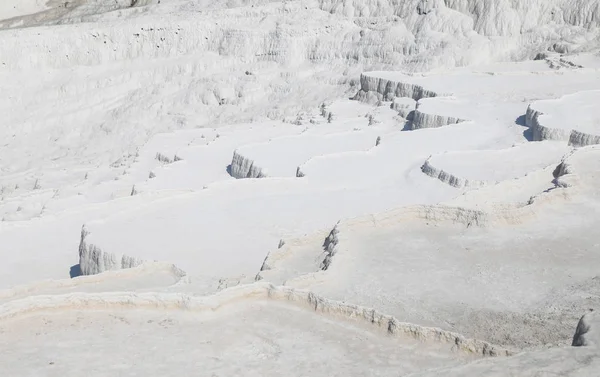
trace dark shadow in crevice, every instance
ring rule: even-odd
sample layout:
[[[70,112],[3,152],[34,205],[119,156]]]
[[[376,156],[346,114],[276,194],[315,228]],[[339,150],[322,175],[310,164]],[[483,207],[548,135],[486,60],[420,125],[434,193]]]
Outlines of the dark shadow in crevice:
[[[413,123],[415,111],[414,109],[407,114],[405,123],[403,127],[402,131],[413,131]]]
[[[526,128],[523,132],[523,137],[530,142],[533,141],[533,133],[531,129],[526,124],[526,115],[522,115],[515,119],[515,124]]]
[[[77,264],[70,267],[70,271],[69,273],[71,278],[82,276],[81,268],[79,264]]]

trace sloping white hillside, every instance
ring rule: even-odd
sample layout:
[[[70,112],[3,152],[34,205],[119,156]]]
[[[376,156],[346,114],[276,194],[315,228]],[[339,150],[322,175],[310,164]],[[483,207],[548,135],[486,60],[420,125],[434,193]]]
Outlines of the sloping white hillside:
[[[0,306],[0,328],[9,342],[3,343],[2,368],[10,370],[24,369],[50,375],[75,372],[96,375],[123,372],[141,375],[151,372],[170,373],[198,368],[211,373],[239,373],[247,368],[254,373],[278,375],[282,370],[301,374],[316,370],[313,363],[327,364],[319,369],[319,375],[340,375],[348,372],[376,370],[378,375],[393,375],[400,371],[407,373],[437,366],[457,365],[485,356],[506,356],[506,351],[483,342],[465,338],[458,334],[407,324],[373,310],[330,301],[309,293],[261,284],[231,289],[218,295],[201,298],[179,294],[106,293],[41,296],[12,301]],[[37,358],[28,358],[24,353],[34,345],[41,348]],[[110,365],[97,361],[99,353],[114,360]],[[145,361],[134,369],[128,360],[133,356],[138,362]],[[362,357],[349,356],[360,352]]]
[[[596,0],[304,0],[273,2],[254,0],[4,0],[0,6],[0,335],[0,376],[205,375],[344,375],[487,376],[555,374],[596,376],[598,365],[598,321],[592,309],[600,310],[599,245],[595,236],[600,214],[600,165],[598,91],[600,84],[600,3]]]
[[[304,241],[294,241],[268,256],[259,275],[260,279],[313,290],[326,296],[377,307],[412,322],[437,325],[496,343],[521,347],[550,343],[566,344],[572,322],[588,307],[594,307],[599,304],[594,292],[599,288],[596,268],[598,250],[593,241],[598,205],[596,160],[600,149],[590,147],[579,150],[561,164],[554,185],[551,171],[546,171],[549,189],[538,193],[526,202],[479,209],[476,203],[483,198],[488,202],[497,191],[492,187],[482,195],[473,191],[470,208],[464,208],[470,193],[458,204],[408,207],[338,223],[326,238],[309,237]],[[296,266],[296,250],[306,260],[318,261],[314,265]],[[586,297],[577,300],[572,295]]]

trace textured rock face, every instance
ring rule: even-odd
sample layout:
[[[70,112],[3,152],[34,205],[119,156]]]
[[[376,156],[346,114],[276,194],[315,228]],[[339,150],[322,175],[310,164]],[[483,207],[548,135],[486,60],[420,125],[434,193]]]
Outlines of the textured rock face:
[[[79,264],[83,275],[92,275],[101,273],[105,271],[125,269],[136,267],[142,264],[143,260],[123,255],[119,257],[113,254],[104,252],[99,248],[93,245],[88,245],[80,249],[80,259]]]
[[[471,188],[475,188],[484,186],[494,182],[487,182],[479,180],[471,180],[459,177],[452,174],[441,169],[439,169],[432,165],[428,159],[421,167],[421,171],[425,174],[433,178],[439,179],[441,181],[451,186],[458,188],[463,188],[467,187]]]
[[[458,123],[465,121],[465,120],[457,117],[424,113],[419,111],[418,106],[414,113],[412,120],[410,124],[410,128],[414,130],[418,129],[431,128],[435,128]]]
[[[511,36],[530,31],[538,26],[552,23],[584,28],[591,28],[599,25],[600,11],[595,0],[529,0],[525,1],[503,0],[490,1],[472,0],[411,0],[407,1],[395,0],[376,1],[372,0],[355,0],[351,1],[333,0],[326,0],[321,3],[321,8],[332,13],[358,17],[388,16],[393,15],[404,18],[409,26],[418,23],[424,16],[428,16],[432,19],[454,16],[456,21],[455,25],[443,25],[448,30],[463,28],[468,28],[482,35],[491,36]]]
[[[97,46],[92,36],[84,36],[81,44],[65,42],[66,36],[57,34],[56,42],[48,42],[48,50],[53,52],[48,60],[57,65],[92,63],[98,59],[117,60],[128,56],[132,58],[151,53],[164,57],[201,51],[214,51],[224,55],[233,54],[247,58],[262,59],[266,56],[282,62],[309,60],[327,60],[341,58],[348,61],[361,61],[384,62],[388,64],[411,63],[407,56],[412,56],[418,65],[429,60],[446,65],[464,64],[483,51],[466,51],[460,43],[466,41],[478,42],[475,46],[485,48],[485,54],[491,56],[501,53],[492,48],[495,42],[481,36],[494,36],[517,37],[528,32],[551,46],[560,40],[560,31],[555,36],[541,30],[539,25],[567,25],[574,32],[584,33],[598,24],[599,12],[593,0],[579,0],[574,3],[566,0],[541,1],[535,0],[517,2],[506,0],[499,2],[468,0],[430,0],[388,1],[358,0],[350,1],[328,0],[319,2],[318,9],[335,15],[337,19],[360,17],[365,19],[356,21],[359,27],[368,26],[369,18],[378,18],[383,27],[361,34],[354,24],[333,38],[319,32],[307,34],[304,27],[290,30],[283,24],[279,30],[241,30],[239,23],[230,23],[224,18],[225,24],[208,22],[199,25],[203,30],[199,31],[197,23],[182,19],[178,36],[170,34],[171,25],[164,23],[143,43],[130,43],[130,36],[140,29],[133,26],[126,32],[122,29],[130,23],[106,31],[108,39],[123,47],[115,50],[103,51],[105,46]],[[47,23],[67,23],[85,19],[85,13],[94,12],[93,6],[83,12],[84,7],[76,7],[75,12],[61,19],[61,11],[55,10],[56,20],[47,19]],[[306,19],[314,15],[313,10],[293,4],[286,7]],[[119,0],[120,4],[111,3],[94,11],[108,11],[127,6],[128,1]],[[514,40],[512,50],[518,50],[521,44],[533,43],[524,38]],[[22,57],[31,56],[32,45],[23,42]],[[261,13],[246,12],[242,15],[247,19],[262,17]],[[162,42],[163,48],[155,52],[156,42]],[[39,61],[29,60],[26,65],[39,65]],[[90,49],[90,54],[80,52],[82,46]],[[380,20],[394,15],[393,21]],[[169,9],[167,4],[160,4],[161,9]],[[440,38],[443,33],[448,34],[451,38]],[[144,5],[145,1],[138,1],[135,5]],[[303,26],[311,27],[310,23],[303,22]]]
[[[360,100],[366,98],[368,93],[372,92],[378,94],[382,99],[389,100],[393,100],[394,97],[406,97],[411,98],[417,101],[423,98],[437,97],[441,94],[428,90],[418,85],[382,78],[377,76],[377,72],[373,72],[371,73],[363,73],[360,77],[360,83],[361,87],[354,99]]]
[[[391,107],[392,109],[398,112],[398,115],[408,120],[412,120],[413,115],[416,107],[416,102],[412,98],[404,97],[398,97],[393,100]]]
[[[83,226],[81,233],[81,239],[79,247],[79,263],[82,275],[93,275],[112,270],[117,270],[136,267],[140,265],[144,262],[143,260],[125,255],[118,256],[112,253],[108,253],[103,251],[98,247],[92,244],[86,243],[86,238],[89,234]]]
[[[581,0],[575,5],[573,1],[567,0],[539,0],[521,1],[501,0],[493,1],[467,0],[444,0],[445,6],[463,13],[470,14],[473,18],[475,31],[488,36],[497,35],[516,35],[524,31],[531,30],[537,26],[550,23],[563,24],[586,28],[597,26],[600,21],[600,9],[594,0]]]
[[[555,100],[546,100],[535,102],[529,105],[525,118],[526,124],[532,131],[533,141],[552,140],[566,140],[570,146],[581,147],[600,143],[600,117],[593,115],[598,112],[595,108],[600,98],[600,91],[595,90],[574,93]]]
[[[590,145],[600,144],[600,135],[593,135],[582,132],[576,130],[572,130],[569,137],[569,145],[577,147],[581,147],[585,146]]]
[[[526,124],[532,131],[533,141],[554,140],[569,140],[570,134],[570,130],[562,129],[555,129],[546,127],[541,124],[540,119],[541,116],[544,115],[541,111],[535,110],[530,104],[526,112]]]
[[[323,249],[325,253],[325,257],[321,265],[321,269],[324,270],[328,269],[336,252],[336,247],[339,241],[337,236],[339,232],[336,225],[329,234],[325,240],[323,244]]]
[[[597,347],[600,346],[600,318],[597,313],[592,311],[584,315],[580,320],[577,326],[576,331],[574,335],[572,345],[575,346],[593,346]]]
[[[238,179],[247,178],[263,178],[267,176],[263,169],[255,164],[253,160],[247,158],[235,151],[232,160],[230,168],[230,172],[233,177]]]
[[[465,119],[450,115],[440,115],[420,110],[420,100],[428,98],[432,98],[449,96],[450,94],[440,93],[427,89],[422,86],[385,78],[385,76],[377,72],[370,72],[361,74],[361,89],[353,99],[369,103],[377,102],[375,99],[380,100],[392,101],[391,107],[399,112],[399,115],[408,120],[407,128],[413,130],[427,128],[435,128],[458,123],[465,121]],[[416,104],[410,104],[410,100],[418,101]]]

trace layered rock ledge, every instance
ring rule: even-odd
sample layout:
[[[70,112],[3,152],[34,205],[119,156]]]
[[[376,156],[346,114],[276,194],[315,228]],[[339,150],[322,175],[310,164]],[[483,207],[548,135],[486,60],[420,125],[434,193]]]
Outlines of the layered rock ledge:
[[[558,99],[537,101],[530,104],[526,111],[525,122],[532,132],[533,141],[552,140],[565,140],[570,146],[579,147],[600,143],[600,110],[597,109],[600,102],[600,89],[592,91],[584,91],[564,96]]]
[[[395,72],[367,72],[360,75],[360,83],[361,87],[359,91],[353,99],[363,101],[370,99],[374,94],[378,99],[391,101],[395,97],[406,97],[411,98],[417,101],[421,99],[449,95],[429,90],[420,85],[408,83],[401,80],[401,75],[397,79],[392,76],[398,76],[399,74]]]

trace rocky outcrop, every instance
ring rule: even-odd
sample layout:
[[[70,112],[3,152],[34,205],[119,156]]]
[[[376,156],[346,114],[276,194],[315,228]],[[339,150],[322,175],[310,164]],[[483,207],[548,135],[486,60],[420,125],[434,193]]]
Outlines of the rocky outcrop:
[[[458,177],[452,174],[441,169],[437,168],[431,164],[430,159],[427,159],[421,167],[421,171],[425,174],[433,178],[435,178],[453,187],[460,188],[476,188],[495,183],[496,182],[488,182],[480,180],[471,180],[464,178]]]
[[[423,98],[442,96],[446,95],[429,90],[419,85],[404,82],[381,78],[369,73],[363,73],[360,77],[360,82],[361,86],[360,91],[352,98],[360,101],[364,101],[369,98],[372,98],[372,94],[368,93],[374,93],[379,99],[391,101],[395,97],[407,97],[418,101]]]
[[[430,128],[435,128],[458,123],[466,121],[466,120],[457,117],[424,113],[424,112],[419,111],[417,104],[417,109],[415,110],[410,123],[409,124],[409,128],[413,130],[419,129]]]
[[[230,167],[230,173],[232,177],[240,179],[245,178],[263,178],[267,176],[266,172],[260,167],[256,165],[254,161],[240,154],[235,150]]]
[[[600,318],[596,312],[592,311],[584,315],[583,315],[578,324],[572,342],[572,346],[600,346]]]
[[[92,275],[101,273],[105,271],[125,269],[136,267],[142,264],[144,260],[125,255],[118,256],[112,253],[105,252],[95,245],[87,242],[87,237],[89,234],[84,225],[81,232],[81,238],[79,248],[79,263],[82,275]]]
[[[270,270],[271,269],[270,262],[272,253],[270,251],[266,256],[263,262],[259,271],[255,277],[255,281],[259,281],[263,279],[261,272]],[[282,239],[281,239],[278,245],[278,250],[284,247],[286,242]]]
[[[570,134],[570,130],[562,129],[549,128],[542,125],[540,121],[540,117],[544,114],[543,113],[533,108],[532,105],[529,105],[526,112],[525,119],[526,126],[530,128],[532,132],[533,141],[554,140],[569,140]]]
[[[412,120],[413,115],[416,108],[416,102],[412,98],[402,97],[396,97],[393,101],[390,107],[394,110],[397,111],[399,116],[408,120]]]
[[[544,118],[553,114],[546,114],[535,107],[543,107],[534,103],[528,106],[525,116],[525,125],[531,129],[533,141],[552,140],[563,140],[568,141],[568,145],[576,147],[580,147],[591,145],[600,144],[600,124],[588,124],[586,129],[598,130],[598,134],[591,133],[588,131],[584,132],[579,129],[582,123],[598,121],[584,118],[564,120],[565,123],[569,122],[568,127],[552,127],[547,125],[553,121]],[[545,111],[551,112],[552,107],[556,107],[556,111],[561,112],[576,113],[581,110],[577,107],[582,107],[585,111],[589,111],[590,104],[593,104],[595,99],[600,98],[600,91],[588,91],[586,92],[578,92],[561,98],[562,102],[557,102],[556,100],[542,101],[539,102],[546,102]],[[554,124],[558,121],[554,119]]]
[[[376,105],[382,101],[383,99],[384,101],[384,96],[381,94],[377,92],[369,91],[365,91],[359,90],[355,96],[350,99],[354,100],[372,105]]]
[[[336,247],[339,241],[338,236],[339,231],[336,224],[326,238],[323,244],[323,250],[325,254],[325,257],[322,262],[320,268],[324,271],[328,269],[332,261],[332,259],[336,252]]]
[[[466,121],[463,119],[452,116],[432,114],[420,111],[418,102],[416,104],[411,101],[417,101],[425,98],[429,98],[449,96],[450,94],[439,93],[426,89],[419,85],[413,84],[381,78],[367,73],[363,73],[360,80],[361,84],[361,89],[352,99],[369,103],[374,103],[381,100],[388,101],[392,101],[391,108],[398,111],[399,115],[409,121],[408,126],[409,129],[434,128]]]
[[[600,135],[593,135],[582,132],[576,130],[572,130],[570,134],[569,141],[569,145],[576,147],[581,147],[591,145],[600,144]]]

